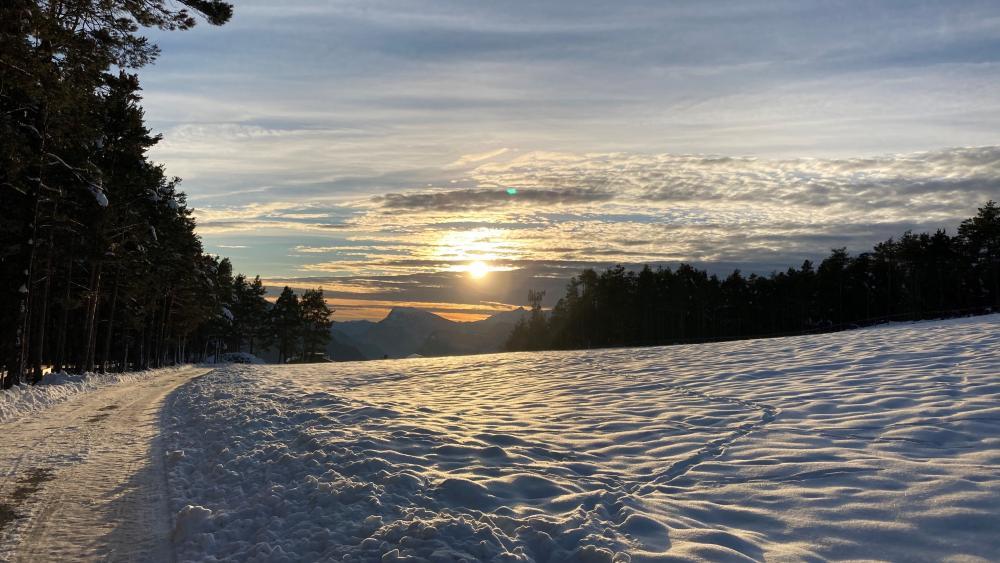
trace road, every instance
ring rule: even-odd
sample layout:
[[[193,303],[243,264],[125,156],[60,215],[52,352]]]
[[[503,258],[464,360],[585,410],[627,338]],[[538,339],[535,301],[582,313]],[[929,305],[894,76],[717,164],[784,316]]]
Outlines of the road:
[[[166,371],[144,380],[114,385],[78,395],[41,413],[33,419],[0,425],[0,531],[0,558],[10,561],[174,561],[163,452],[159,445],[160,414],[166,397],[180,385],[210,370],[193,367]]]

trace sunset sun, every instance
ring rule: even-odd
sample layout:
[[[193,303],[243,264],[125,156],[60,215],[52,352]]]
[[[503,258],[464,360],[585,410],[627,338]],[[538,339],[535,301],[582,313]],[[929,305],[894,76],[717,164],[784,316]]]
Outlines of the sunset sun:
[[[490,270],[489,266],[484,262],[480,261],[476,261],[469,264],[468,269],[469,274],[472,279],[481,279],[485,277]]]

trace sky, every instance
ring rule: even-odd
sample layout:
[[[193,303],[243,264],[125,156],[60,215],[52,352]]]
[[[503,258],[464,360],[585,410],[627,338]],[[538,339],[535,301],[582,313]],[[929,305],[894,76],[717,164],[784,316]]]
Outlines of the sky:
[[[157,64],[141,70],[147,121],[164,138],[151,155],[182,181],[207,251],[230,257],[237,271],[261,275],[271,286],[324,287],[339,320],[382,317],[393,305],[419,306],[457,320],[472,320],[525,302],[528,289],[545,289],[548,305],[558,298],[567,278],[588,266],[691,263],[721,274],[734,268],[763,273],[821,258],[836,246],[858,253],[901,232],[954,228],[988,199],[1000,197],[1000,4],[994,1],[614,1],[295,0],[284,2],[235,0],[235,16],[226,26],[149,34],[163,49]],[[470,276],[470,264],[490,273]]]

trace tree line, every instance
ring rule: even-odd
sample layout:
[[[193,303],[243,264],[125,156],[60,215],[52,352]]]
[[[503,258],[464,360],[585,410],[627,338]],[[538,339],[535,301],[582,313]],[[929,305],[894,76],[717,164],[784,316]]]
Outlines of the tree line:
[[[173,360],[172,363],[210,359],[217,360],[225,353],[242,353],[272,356],[277,363],[327,361],[324,350],[330,340],[331,316],[333,312],[327,304],[322,288],[304,290],[301,297],[286,285],[273,304],[266,299],[267,290],[258,275],[251,281],[242,274],[233,276],[230,260],[221,259],[215,286],[219,309],[205,324],[203,337],[204,349]]]
[[[79,370],[148,367],[195,356],[212,333],[211,324],[221,309],[220,279],[223,261],[204,253],[178,181],[147,158],[147,151],[160,139],[145,127],[138,78],[127,71],[154,61],[159,49],[138,33],[142,26],[182,31],[195,25],[197,15],[214,25],[224,24],[233,14],[230,4],[216,0],[6,0],[0,4],[0,367],[3,387],[40,378],[45,365]]]
[[[1000,311],[1000,206],[990,200],[971,218],[963,221],[953,237],[941,229],[932,234],[910,232],[875,245],[872,251],[852,256],[843,248],[834,249],[818,266],[807,260],[799,267],[762,276],[734,271],[724,279],[683,263],[678,269],[645,267],[637,272],[619,265],[599,273],[589,268],[569,281],[564,295],[547,315],[541,308],[541,293],[530,292],[531,315],[516,326],[505,343],[508,350],[567,349],[648,345],[808,333],[854,327],[885,320],[915,319]]]
[[[200,18],[215,26],[225,24],[232,16],[231,4],[218,0],[6,0],[0,3],[0,386],[39,381],[45,369],[84,371],[130,370],[203,359],[224,349],[250,348],[280,338],[260,281],[233,276],[230,261],[205,253],[179,181],[146,156],[160,138],[145,126],[138,78],[132,71],[154,61],[160,50],[139,33],[141,29],[187,30]]]

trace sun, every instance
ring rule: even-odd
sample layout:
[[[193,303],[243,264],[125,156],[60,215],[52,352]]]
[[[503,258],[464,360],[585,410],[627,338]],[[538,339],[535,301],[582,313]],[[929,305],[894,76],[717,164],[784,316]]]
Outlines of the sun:
[[[481,279],[485,277],[490,270],[489,266],[484,262],[480,261],[476,261],[469,264],[467,270],[469,273],[471,278],[476,279]]]

